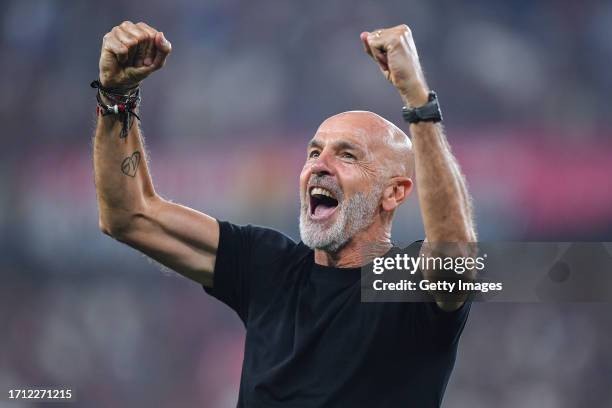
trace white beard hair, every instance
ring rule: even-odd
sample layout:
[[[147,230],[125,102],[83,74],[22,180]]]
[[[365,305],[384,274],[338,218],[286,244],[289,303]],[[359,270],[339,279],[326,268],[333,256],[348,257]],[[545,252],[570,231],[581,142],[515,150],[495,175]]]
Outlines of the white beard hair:
[[[305,245],[313,249],[319,249],[331,253],[336,253],[359,232],[367,228],[373,223],[375,214],[378,207],[383,188],[382,184],[376,183],[371,191],[367,193],[363,192],[359,192],[350,198],[345,200],[337,211],[339,212],[336,220],[333,225],[327,228],[315,223],[308,219],[309,206],[308,197],[305,199],[301,196],[301,209],[299,221],[300,236]]]

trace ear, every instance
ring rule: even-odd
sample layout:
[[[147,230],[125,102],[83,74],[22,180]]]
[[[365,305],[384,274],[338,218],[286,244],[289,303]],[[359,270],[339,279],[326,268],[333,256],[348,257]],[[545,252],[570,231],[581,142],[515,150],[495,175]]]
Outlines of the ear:
[[[398,176],[391,179],[391,184],[383,191],[382,206],[385,211],[393,211],[408,197],[412,190],[413,186],[413,182],[411,178]]]

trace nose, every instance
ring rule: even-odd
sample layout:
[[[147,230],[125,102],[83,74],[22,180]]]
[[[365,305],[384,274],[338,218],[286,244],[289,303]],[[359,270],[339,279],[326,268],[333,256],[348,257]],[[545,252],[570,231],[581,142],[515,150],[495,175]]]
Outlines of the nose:
[[[332,175],[333,173],[332,168],[329,162],[329,158],[326,152],[322,152],[311,167],[311,172],[316,175],[319,176]]]

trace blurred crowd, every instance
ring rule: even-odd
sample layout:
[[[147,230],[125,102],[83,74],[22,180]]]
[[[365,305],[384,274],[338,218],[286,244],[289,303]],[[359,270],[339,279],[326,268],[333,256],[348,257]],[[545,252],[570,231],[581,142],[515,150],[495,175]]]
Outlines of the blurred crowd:
[[[400,125],[401,99],[362,50],[359,32],[405,23],[411,26],[429,84],[440,96],[448,137],[468,179],[474,199],[479,235],[484,240],[612,241],[612,118],[608,101],[612,84],[612,3],[603,0],[567,1],[357,1],[341,0],[330,2],[217,0],[201,2],[187,0],[142,2],[41,0],[3,1],[0,13],[0,119],[2,123],[0,161],[0,321],[0,394],[10,387],[49,385],[72,387],[80,406],[197,406],[220,408],[235,406],[244,332],[235,316],[196,286],[99,233],[91,159],[95,101],[89,82],[96,78],[101,36],[123,20],[144,21],[163,32],[174,46],[166,67],[144,82],[141,115],[156,189],[163,196],[229,221],[272,226],[299,240],[297,181],[308,141],[324,118],[345,110],[371,110]],[[612,354],[607,346],[612,330],[607,305],[505,305],[476,304],[466,329],[446,399],[446,407],[510,407],[567,408],[612,405]],[[417,200],[414,196],[397,215],[393,237],[402,244],[423,236]]]

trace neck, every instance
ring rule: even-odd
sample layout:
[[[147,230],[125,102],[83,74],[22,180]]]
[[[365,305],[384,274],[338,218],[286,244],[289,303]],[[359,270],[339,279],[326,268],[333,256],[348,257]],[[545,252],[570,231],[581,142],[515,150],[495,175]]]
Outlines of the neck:
[[[347,268],[360,267],[366,264],[376,257],[384,255],[392,246],[391,239],[390,226],[384,226],[376,222],[365,230],[359,232],[353,237],[340,249],[336,252],[329,252],[319,249],[315,249],[314,253],[315,259],[315,263],[324,266]]]

